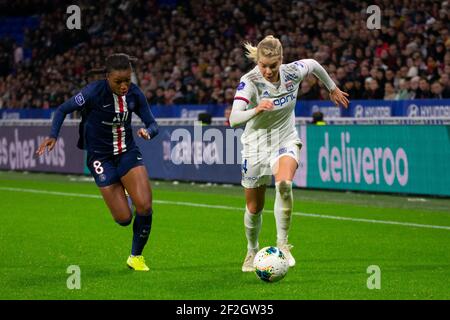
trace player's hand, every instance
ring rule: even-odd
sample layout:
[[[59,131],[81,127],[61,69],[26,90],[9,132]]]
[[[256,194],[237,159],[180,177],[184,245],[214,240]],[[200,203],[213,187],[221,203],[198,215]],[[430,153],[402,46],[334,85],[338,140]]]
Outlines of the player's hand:
[[[52,151],[56,143],[56,139],[54,138],[46,138],[40,145],[37,150],[36,153],[37,156],[39,156],[43,155],[46,149],[47,149],[48,152]]]
[[[340,104],[347,109],[349,102],[348,98],[349,94],[340,90],[337,86],[333,91],[330,92],[330,99],[334,102],[337,107]]]
[[[261,100],[257,107],[255,108],[256,112],[256,114],[259,114],[261,112],[265,111],[269,111],[273,110],[274,106],[272,101],[271,100],[263,99],[265,100]]]
[[[335,105],[339,107],[340,103],[344,108],[348,108],[348,104],[349,102],[347,98],[348,97],[348,93],[343,91],[337,87],[332,91],[330,93],[330,97],[331,101],[333,101]]]
[[[138,136],[146,140],[149,140],[151,138],[149,133],[148,133],[147,129],[143,128],[140,128],[137,133]]]

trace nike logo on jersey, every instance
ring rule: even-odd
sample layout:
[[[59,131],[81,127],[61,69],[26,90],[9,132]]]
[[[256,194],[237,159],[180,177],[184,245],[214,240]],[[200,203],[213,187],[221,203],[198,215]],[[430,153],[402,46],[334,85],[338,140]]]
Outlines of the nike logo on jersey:
[[[108,105],[103,105],[103,108],[105,108],[111,105],[112,104],[106,104]]]
[[[141,157],[137,157],[137,160],[142,160],[144,158]]]

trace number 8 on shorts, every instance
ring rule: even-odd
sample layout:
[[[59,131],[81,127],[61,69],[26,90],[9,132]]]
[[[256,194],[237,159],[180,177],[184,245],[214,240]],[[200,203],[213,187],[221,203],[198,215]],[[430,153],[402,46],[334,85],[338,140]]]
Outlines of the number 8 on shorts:
[[[104,170],[100,161],[97,160],[93,162],[93,166],[96,173],[98,174],[102,174],[104,171]]]

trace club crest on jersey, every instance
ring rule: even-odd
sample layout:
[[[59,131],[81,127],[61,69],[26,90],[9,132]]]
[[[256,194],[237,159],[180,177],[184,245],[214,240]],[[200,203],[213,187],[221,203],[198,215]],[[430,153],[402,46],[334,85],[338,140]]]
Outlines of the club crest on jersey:
[[[238,86],[237,85],[237,89],[238,91],[244,89],[245,85],[245,82],[240,82]]]
[[[82,106],[85,102],[84,96],[83,96],[81,92],[79,93],[75,96],[75,101],[77,105]]]
[[[294,85],[292,80],[290,80],[285,83],[286,88],[288,91],[292,91],[294,89]]]

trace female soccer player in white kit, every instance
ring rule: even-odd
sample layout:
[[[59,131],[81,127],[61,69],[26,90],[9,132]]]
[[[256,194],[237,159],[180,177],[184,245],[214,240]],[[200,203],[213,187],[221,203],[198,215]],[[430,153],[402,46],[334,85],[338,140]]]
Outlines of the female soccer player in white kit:
[[[320,79],[329,91],[331,100],[337,105],[348,106],[347,93],[341,91],[318,62],[312,59],[305,59],[282,65],[283,53],[281,42],[273,36],[267,36],[255,47],[246,42],[247,57],[253,60],[258,65],[242,77],[237,88],[230,117],[230,125],[233,127],[246,124],[241,140],[243,145],[242,156],[242,185],[245,189],[246,205],[244,217],[244,223],[247,240],[247,253],[242,268],[242,272],[254,272],[253,260],[259,249],[258,239],[262,224],[262,213],[264,205],[266,185],[271,183],[272,173],[275,177],[276,193],[274,211],[277,233],[277,246],[286,254],[290,267],[295,266],[295,260],[290,251],[292,247],[288,242],[288,232],[290,227],[293,204],[292,181],[299,162],[299,154],[302,144],[295,127],[295,108],[298,89],[301,82],[306,76],[312,73]]]

